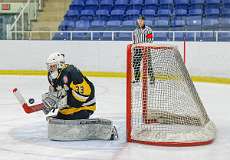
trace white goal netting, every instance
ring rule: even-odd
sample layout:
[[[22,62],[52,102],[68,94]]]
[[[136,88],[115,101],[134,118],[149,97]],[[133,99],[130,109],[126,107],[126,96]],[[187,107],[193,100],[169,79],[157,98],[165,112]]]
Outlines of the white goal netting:
[[[165,145],[198,145],[210,143],[215,137],[216,132],[215,125],[210,120],[185,66],[182,58],[177,48],[173,46],[162,46],[150,44],[138,44],[128,46],[128,57],[127,92],[127,131],[128,141],[136,141],[141,143]]]

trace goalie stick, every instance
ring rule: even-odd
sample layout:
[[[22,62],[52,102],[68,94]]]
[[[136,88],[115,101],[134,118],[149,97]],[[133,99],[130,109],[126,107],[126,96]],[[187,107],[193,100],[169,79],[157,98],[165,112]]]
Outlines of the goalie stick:
[[[30,107],[25,100],[25,99],[16,87],[15,89],[14,87],[13,92],[13,93],[19,102],[22,106],[25,112],[29,114],[35,112],[40,111],[44,108],[44,104],[42,103],[34,105],[30,105]]]

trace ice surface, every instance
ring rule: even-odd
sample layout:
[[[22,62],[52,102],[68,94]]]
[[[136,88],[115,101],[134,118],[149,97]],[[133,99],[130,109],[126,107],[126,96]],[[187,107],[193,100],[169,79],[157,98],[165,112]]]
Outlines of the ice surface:
[[[66,142],[50,141],[47,137],[47,123],[42,112],[31,114],[25,114],[10,91],[13,87],[18,87],[26,98],[34,97],[38,101],[42,92],[46,92],[48,87],[47,77],[39,76],[34,77],[30,76],[0,76],[0,121],[1,125],[0,132],[0,160],[129,160],[170,160],[225,160],[230,159],[230,104],[229,100],[230,96],[230,85],[198,83],[195,84],[207,111],[210,117],[215,123],[218,129],[217,138],[213,144],[205,146],[177,148],[175,147],[165,147],[141,145],[141,144],[126,143],[125,125],[126,95],[126,88],[125,79],[99,78],[90,78],[95,84],[96,88],[97,110],[93,117],[107,118],[113,120],[118,130],[120,137],[119,141],[84,141]]]

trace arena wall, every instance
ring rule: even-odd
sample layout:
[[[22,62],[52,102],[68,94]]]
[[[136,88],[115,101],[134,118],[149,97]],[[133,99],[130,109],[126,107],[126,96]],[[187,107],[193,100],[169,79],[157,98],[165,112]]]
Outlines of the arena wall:
[[[108,75],[113,76],[124,77],[126,70],[126,46],[131,42],[123,41],[0,41],[1,52],[0,65],[1,74],[22,74],[26,72],[29,74],[44,74],[46,69],[45,61],[48,55],[53,52],[58,51],[66,53],[67,62],[74,64],[80,68],[80,69],[89,73],[94,73],[98,75],[104,76]],[[230,43],[226,42],[186,42],[186,65],[191,75],[195,76],[225,78],[230,78]],[[184,56],[184,42],[155,42],[156,44],[161,43],[166,44],[177,45],[180,52]]]

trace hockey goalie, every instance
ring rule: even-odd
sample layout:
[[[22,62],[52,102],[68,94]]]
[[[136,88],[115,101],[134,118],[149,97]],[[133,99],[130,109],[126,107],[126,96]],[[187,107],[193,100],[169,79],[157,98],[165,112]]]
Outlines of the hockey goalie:
[[[89,119],[96,109],[95,90],[93,83],[85,76],[84,76],[80,70],[73,65],[67,64],[65,62],[65,55],[61,53],[57,52],[50,55],[46,61],[48,72],[48,80],[50,84],[49,88],[49,92],[42,94],[42,99],[43,105],[42,110],[46,115],[52,111],[58,110],[56,115],[47,117],[48,123],[48,137],[52,140],[95,140],[99,139],[104,140],[114,140],[118,138],[117,131],[111,120],[96,118]]]
[[[95,92],[93,83],[88,80],[75,66],[66,64],[65,65],[64,54],[58,53],[54,53],[49,56],[47,60],[48,78],[49,84],[50,82],[49,92],[42,95],[42,100],[45,106],[44,110],[46,114],[55,108],[60,109],[55,117],[58,119],[68,120],[79,119],[87,119],[93,114],[96,109]]]

